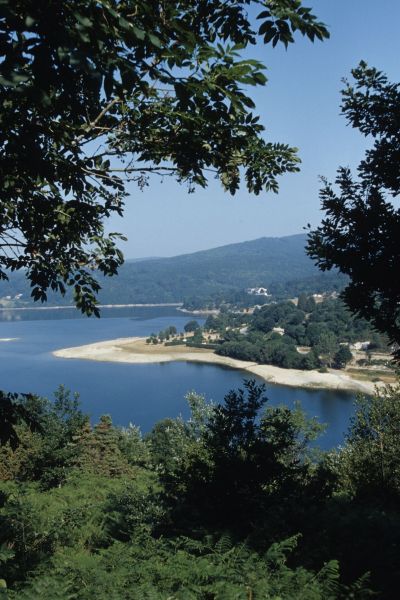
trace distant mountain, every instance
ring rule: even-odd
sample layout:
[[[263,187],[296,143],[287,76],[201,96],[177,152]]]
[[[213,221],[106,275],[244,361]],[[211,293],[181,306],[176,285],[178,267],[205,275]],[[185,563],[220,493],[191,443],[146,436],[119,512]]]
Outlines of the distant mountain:
[[[295,292],[299,284],[302,291],[322,291],[326,288],[336,289],[343,286],[343,281],[335,274],[321,274],[305,253],[306,234],[300,234],[278,238],[261,238],[256,240],[228,245],[204,251],[168,258],[156,258],[127,261],[121,269],[118,276],[101,280],[102,290],[99,296],[101,303],[141,303],[194,301],[198,303],[221,299],[228,299],[243,293],[246,288],[261,286],[269,288],[283,295],[287,286]],[[0,283],[0,296],[23,293],[25,301],[29,292],[19,273],[17,279],[13,276],[10,284]],[[60,303],[60,299],[53,295],[48,297],[51,303]],[[65,298],[63,303],[72,301]]]
[[[125,263],[129,263],[140,262],[145,261],[158,260],[163,257],[155,257],[151,256],[153,257],[147,257],[133,258],[125,259]]]

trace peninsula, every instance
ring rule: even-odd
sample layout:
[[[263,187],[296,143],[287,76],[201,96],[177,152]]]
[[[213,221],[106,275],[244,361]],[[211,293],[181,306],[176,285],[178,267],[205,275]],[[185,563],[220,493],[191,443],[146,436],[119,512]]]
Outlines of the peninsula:
[[[351,377],[343,371],[330,370],[326,373],[321,373],[316,370],[305,370],[281,368],[276,366],[256,363],[219,355],[208,349],[180,346],[151,345],[147,343],[145,338],[132,337],[105,341],[54,351],[54,355],[61,358],[140,364],[159,363],[175,361],[185,361],[215,364],[244,371],[250,375],[257,375],[269,383],[306,388],[320,388],[350,390],[369,394],[373,393],[376,385],[384,385],[380,382],[360,381]]]

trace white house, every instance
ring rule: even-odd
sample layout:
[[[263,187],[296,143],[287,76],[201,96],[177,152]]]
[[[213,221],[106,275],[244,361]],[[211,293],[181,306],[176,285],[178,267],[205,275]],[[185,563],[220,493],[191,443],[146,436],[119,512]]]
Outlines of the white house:
[[[284,328],[280,327],[275,327],[271,330],[276,333],[277,333],[282,336],[283,336],[285,332]]]
[[[249,288],[246,290],[248,294],[253,295],[260,296],[264,296],[269,297],[270,295],[268,292],[267,288],[261,287],[258,287],[254,288]]]

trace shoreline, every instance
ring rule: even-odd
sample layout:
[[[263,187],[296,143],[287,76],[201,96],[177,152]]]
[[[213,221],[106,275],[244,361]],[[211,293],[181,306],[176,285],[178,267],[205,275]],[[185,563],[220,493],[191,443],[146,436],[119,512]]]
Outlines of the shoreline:
[[[219,315],[220,312],[219,309],[205,309],[203,310],[199,309],[195,309],[191,310],[180,307],[176,309],[184,314],[202,316],[202,315],[206,316],[213,315]]]
[[[107,304],[97,305],[97,308],[121,308],[158,307],[181,307],[183,303],[133,303],[129,304]],[[8,307],[0,306],[0,311],[20,311],[35,310],[40,311],[53,310],[76,309],[76,305],[67,305],[63,306],[59,305],[53,306],[36,306],[14,307]]]
[[[257,363],[235,359],[218,355],[209,350],[176,346],[150,346],[145,344],[145,338],[137,337],[132,337],[104,341],[80,346],[55,350],[52,354],[58,358],[92,360],[102,362],[114,362],[134,364],[153,364],[178,361],[214,364],[240,370],[258,376],[268,383],[308,389],[323,389],[342,390],[373,394],[376,387],[384,384],[353,379],[344,372],[336,372],[320,373],[316,371],[305,371],[293,369],[286,369],[270,365],[261,365]]]

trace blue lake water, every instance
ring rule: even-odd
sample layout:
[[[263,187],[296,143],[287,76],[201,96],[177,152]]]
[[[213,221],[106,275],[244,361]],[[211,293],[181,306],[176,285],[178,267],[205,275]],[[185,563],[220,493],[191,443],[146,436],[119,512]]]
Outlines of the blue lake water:
[[[79,392],[83,408],[96,421],[101,414],[110,414],[115,424],[126,425],[130,422],[140,426],[143,432],[149,431],[156,421],[166,417],[189,416],[184,395],[192,389],[219,403],[229,390],[240,387],[248,373],[213,365],[185,362],[135,365],[55,358],[51,353],[57,349],[121,337],[146,336],[174,324],[179,331],[191,317],[170,308],[133,308],[127,309],[104,309],[101,319],[79,318],[75,310],[0,311],[0,338],[18,338],[14,341],[0,342],[0,388],[7,391],[32,392],[50,397],[59,385],[63,384],[71,390]],[[307,413],[329,425],[319,442],[320,447],[329,448],[342,443],[353,411],[354,394],[335,390],[308,390],[268,384],[266,393],[271,405],[286,404],[291,407],[298,400]]]

